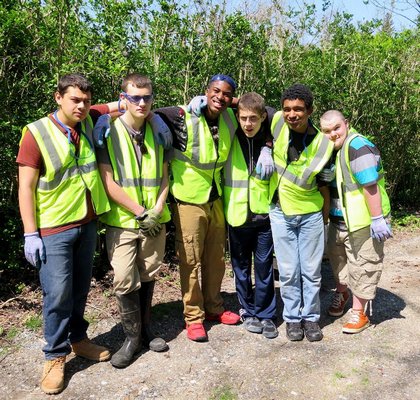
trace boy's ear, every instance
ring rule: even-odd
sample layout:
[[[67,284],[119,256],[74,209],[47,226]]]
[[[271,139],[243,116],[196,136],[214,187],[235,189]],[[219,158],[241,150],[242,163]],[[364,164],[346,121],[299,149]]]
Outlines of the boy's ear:
[[[57,104],[60,105],[61,105],[62,97],[61,95],[57,90],[54,94],[54,98]]]
[[[308,107],[308,114],[309,116],[312,115],[312,114],[314,110],[313,106],[312,105],[309,109]]]
[[[262,119],[261,123],[262,122],[267,118],[267,112],[264,112],[261,117]]]

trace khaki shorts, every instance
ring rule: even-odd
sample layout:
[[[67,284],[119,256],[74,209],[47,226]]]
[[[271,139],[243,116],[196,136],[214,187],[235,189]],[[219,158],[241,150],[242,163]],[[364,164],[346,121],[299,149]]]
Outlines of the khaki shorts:
[[[157,237],[148,237],[144,235],[137,229],[130,229],[118,228],[107,226],[106,233],[106,241],[108,257],[114,271],[114,292],[117,294],[126,294],[132,291],[137,290],[141,287],[141,282],[154,281],[154,276],[160,268],[164,257],[166,236],[166,230],[163,224],[163,229]]]
[[[371,238],[369,226],[351,233],[339,229],[334,223],[330,223],[329,227],[327,247],[329,259],[334,275],[335,281],[348,286],[357,297],[367,300],[373,300],[376,294],[376,290],[383,270],[384,246],[384,242],[379,242]]]

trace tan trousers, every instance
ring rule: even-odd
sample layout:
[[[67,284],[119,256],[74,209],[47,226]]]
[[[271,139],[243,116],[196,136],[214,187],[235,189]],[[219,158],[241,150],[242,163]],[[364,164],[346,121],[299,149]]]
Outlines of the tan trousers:
[[[108,255],[109,259],[114,271],[114,293],[121,295],[140,289],[142,282],[147,282],[155,280],[154,276],[160,268],[164,257],[166,236],[166,230],[164,224],[163,229],[157,237],[148,237],[142,234],[139,229],[129,229],[117,228],[108,226],[106,230],[106,240]]]
[[[350,233],[346,231],[339,230],[335,224],[330,223],[328,235],[328,254],[334,275],[335,281],[348,286],[357,297],[368,300],[373,300],[376,294],[376,290],[382,273],[384,253],[384,243],[371,238],[370,233],[370,227],[366,227],[354,232]]]
[[[225,249],[225,224],[222,199],[202,205],[179,203],[173,204],[173,217],[176,230],[176,250],[180,265],[180,274],[181,286],[184,308],[184,316],[187,323],[195,323],[202,322],[205,317],[205,313],[218,314],[224,311],[222,298],[220,293],[221,285],[225,271],[224,253]],[[199,280],[199,272],[201,272],[201,287]]]

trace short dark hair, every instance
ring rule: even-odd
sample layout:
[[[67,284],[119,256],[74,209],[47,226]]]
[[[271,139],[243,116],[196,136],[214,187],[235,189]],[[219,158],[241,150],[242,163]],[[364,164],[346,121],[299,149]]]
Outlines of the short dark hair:
[[[285,100],[294,100],[298,99],[303,100],[307,109],[312,108],[313,104],[313,95],[309,87],[303,84],[298,83],[291,86],[284,91],[281,97],[281,104],[282,108]]]
[[[213,82],[220,81],[224,81],[231,86],[233,93],[236,91],[237,85],[234,79],[228,75],[222,74],[216,74],[211,77],[208,83],[208,87],[209,89]]]
[[[265,101],[263,97],[257,93],[255,92],[249,92],[244,94],[240,97],[237,106],[238,113],[241,110],[247,110],[254,111],[262,115],[266,112],[265,105]]]
[[[121,89],[125,92],[127,91],[127,88],[130,83],[134,86],[138,88],[150,88],[152,91],[153,89],[152,81],[147,76],[136,73],[129,73],[123,80],[121,85]]]
[[[59,94],[63,97],[69,87],[74,87],[78,88],[83,92],[93,94],[93,88],[91,84],[83,74],[77,73],[74,73],[65,75],[60,78],[56,89]]]

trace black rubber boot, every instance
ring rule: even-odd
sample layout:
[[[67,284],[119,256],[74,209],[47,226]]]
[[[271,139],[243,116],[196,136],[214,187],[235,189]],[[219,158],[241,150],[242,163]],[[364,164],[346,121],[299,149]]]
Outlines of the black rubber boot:
[[[116,295],[117,303],[120,315],[122,325],[126,338],[122,346],[111,358],[110,363],[117,368],[125,368],[131,363],[136,353],[140,352],[142,344],[141,333],[141,317],[139,295],[139,291],[137,290],[124,295]]]
[[[143,344],[153,351],[158,352],[166,351],[169,348],[167,344],[164,339],[156,337],[151,330],[151,325],[150,321],[151,317],[151,308],[154,289],[155,281],[151,281],[149,282],[142,282],[140,290],[140,307],[141,311],[142,331]]]

